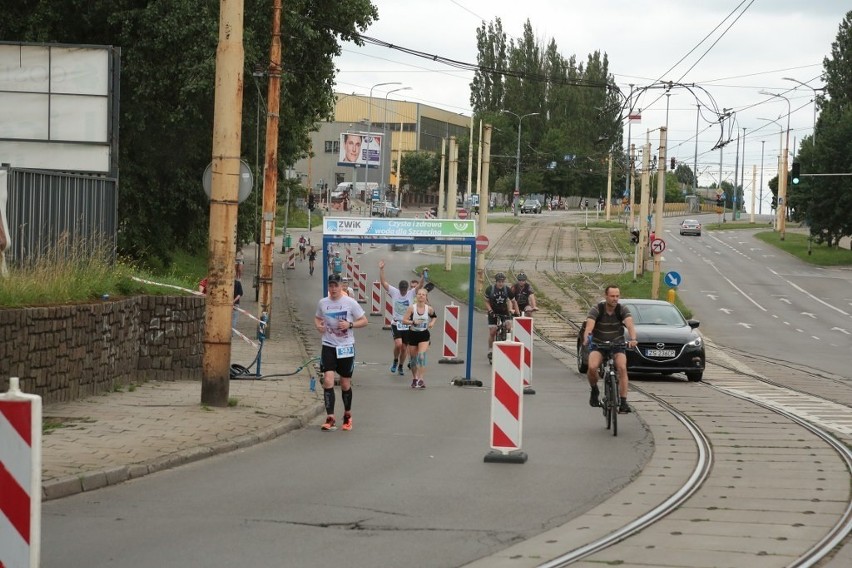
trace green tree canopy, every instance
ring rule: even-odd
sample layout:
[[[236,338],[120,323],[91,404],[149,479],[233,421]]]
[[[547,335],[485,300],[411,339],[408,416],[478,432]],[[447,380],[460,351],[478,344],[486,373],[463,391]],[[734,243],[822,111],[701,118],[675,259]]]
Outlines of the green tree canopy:
[[[218,37],[218,3],[193,0],[69,0],[50,2],[24,0],[11,3],[0,22],[0,37],[7,41],[113,45],[121,48],[120,136],[119,243],[121,253],[142,260],[157,258],[167,264],[174,247],[199,250],[206,246],[209,207],[200,182],[202,172],[211,159],[215,60]],[[317,122],[334,114],[334,57],[340,54],[340,41],[355,40],[378,16],[370,0],[288,0],[282,20],[282,59],[283,67],[280,118],[279,163],[282,170],[309,150],[308,134]],[[255,164],[256,110],[261,105],[261,131],[265,130],[265,78],[252,76],[257,67],[263,72],[269,65],[272,3],[268,0],[245,0],[244,39],[245,52],[242,155],[248,163]],[[250,197],[240,208],[239,238],[247,239],[254,226],[254,197]]]

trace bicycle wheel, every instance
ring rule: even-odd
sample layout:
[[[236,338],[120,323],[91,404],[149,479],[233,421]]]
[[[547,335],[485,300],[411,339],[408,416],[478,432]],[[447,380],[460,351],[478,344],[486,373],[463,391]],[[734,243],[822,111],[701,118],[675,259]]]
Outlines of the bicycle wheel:
[[[619,401],[618,390],[617,377],[615,372],[610,371],[607,379],[607,383],[612,396],[609,401],[609,405],[612,424],[613,436],[617,436],[618,430],[617,422],[618,422]]]
[[[610,401],[612,397],[611,387],[608,378],[608,372],[605,371],[598,376],[602,377],[604,385],[604,396],[601,402],[602,410],[606,425],[606,429],[610,429],[612,424],[612,414]]]

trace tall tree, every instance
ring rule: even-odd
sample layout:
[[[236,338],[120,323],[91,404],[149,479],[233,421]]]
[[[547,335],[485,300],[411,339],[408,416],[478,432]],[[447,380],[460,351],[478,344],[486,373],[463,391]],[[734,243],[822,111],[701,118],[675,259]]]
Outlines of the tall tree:
[[[820,111],[814,135],[803,140],[799,158],[803,173],[829,173],[840,174],[852,172],[852,10],[841,22],[837,36],[831,47],[831,56],[824,59],[825,96],[817,98]],[[852,176],[836,176],[803,177],[800,184],[790,192],[790,201],[795,213],[808,222],[811,235],[819,242],[825,242],[835,247],[843,237],[852,235]]]
[[[144,261],[155,259],[167,264],[175,247],[203,250],[207,235],[208,205],[199,183],[202,172],[211,159],[215,57],[218,38],[218,3],[187,0],[66,0],[59,2],[24,0],[15,3],[15,17],[0,18],[0,37],[7,41],[76,43],[114,45],[122,49],[120,125],[120,151],[119,246],[122,253]],[[282,30],[283,66],[279,152],[281,167],[292,163],[309,148],[308,133],[317,122],[333,114],[333,58],[340,53],[340,41],[353,40],[377,18],[377,11],[370,1],[294,0],[288,2]],[[260,102],[252,73],[268,66],[272,0],[245,0],[245,72],[243,155],[249,163],[254,163],[256,108]],[[245,239],[253,227],[250,200],[241,208],[240,235]]]

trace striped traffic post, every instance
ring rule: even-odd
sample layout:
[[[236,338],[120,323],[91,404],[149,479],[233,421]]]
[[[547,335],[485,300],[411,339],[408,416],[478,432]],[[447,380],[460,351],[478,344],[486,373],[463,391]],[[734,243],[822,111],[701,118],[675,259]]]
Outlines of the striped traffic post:
[[[490,445],[492,449],[484,458],[484,462],[523,463],[527,462],[527,454],[520,450],[522,438],[523,398],[522,363],[523,353],[523,344],[512,341],[493,343],[491,415],[490,426]]]
[[[345,276],[350,282],[354,280],[354,265],[353,258],[347,254],[346,259],[345,272]]]
[[[536,394],[532,386],[533,350],[533,318],[529,317],[517,317],[513,319],[512,328],[512,332],[513,340],[520,343],[524,346],[522,365],[523,390],[524,394]]]
[[[371,309],[370,316],[381,316],[382,294],[382,289],[380,281],[373,281],[371,288]]]
[[[18,377],[11,377],[9,392],[0,395],[0,567],[13,568],[38,568],[40,558],[41,472],[42,397],[20,392]]]
[[[360,264],[355,262],[353,257],[352,274],[352,287],[355,294],[353,297],[356,301],[361,301],[359,294],[360,268]]]
[[[383,329],[390,330],[393,319],[393,304],[389,294],[385,294],[384,303],[384,316]]]
[[[452,303],[444,308],[443,340],[442,341],[442,357],[437,361],[441,364],[460,364],[464,362],[463,359],[458,358],[459,318],[460,307]]]
[[[359,303],[366,303],[366,292],[367,274],[363,272],[359,272],[358,287],[357,294]]]
[[[288,251],[287,264],[287,269],[295,269],[296,265],[296,253],[295,249],[291,247]]]

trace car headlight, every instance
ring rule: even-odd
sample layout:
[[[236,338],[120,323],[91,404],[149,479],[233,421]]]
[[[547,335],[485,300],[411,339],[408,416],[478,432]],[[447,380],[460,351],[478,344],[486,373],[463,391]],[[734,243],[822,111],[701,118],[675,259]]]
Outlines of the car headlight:
[[[685,345],[692,347],[697,347],[697,348],[702,346],[702,339],[701,337],[697,337]]]

